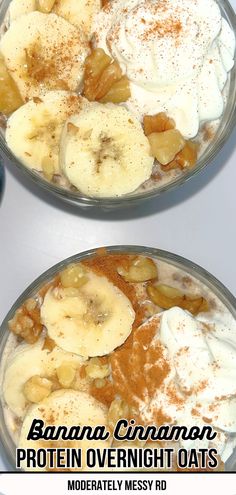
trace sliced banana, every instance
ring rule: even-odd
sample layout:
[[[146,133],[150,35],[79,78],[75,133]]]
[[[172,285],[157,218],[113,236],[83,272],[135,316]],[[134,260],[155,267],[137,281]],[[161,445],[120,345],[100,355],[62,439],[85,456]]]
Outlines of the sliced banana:
[[[10,24],[11,23],[18,18],[23,15],[27,14],[36,10],[36,0],[12,0],[9,7],[10,20]]]
[[[85,357],[103,356],[111,352],[116,348],[122,345],[131,333],[133,321],[134,323],[135,314],[130,301],[122,292],[104,277],[92,273],[88,273],[88,282],[79,289],[68,289],[58,288],[48,291],[45,297],[41,310],[41,318],[48,331],[49,336],[54,340],[59,347],[69,352],[73,352]]]
[[[101,7],[101,0],[57,0],[54,6],[53,11],[64,18],[72,24],[80,28],[90,37],[92,33],[92,25],[96,14],[100,11]]]
[[[51,167],[52,173],[59,173],[59,144],[63,125],[70,115],[79,112],[82,105],[84,104],[85,100],[74,93],[63,91],[50,91],[43,96],[35,98],[24,105],[12,114],[7,123],[6,136],[6,142],[13,153],[28,167],[35,170],[42,171],[48,163]]]
[[[63,171],[69,181],[83,193],[89,196],[100,197],[118,197],[133,192],[151,176],[154,160],[150,155],[150,146],[141,125],[135,117],[123,107],[112,104],[104,105],[96,102],[90,104],[77,115],[70,118],[65,125],[61,141],[60,163]]]
[[[20,91],[22,97],[26,102],[33,97],[39,96],[48,90],[69,90],[74,91],[78,88],[83,76],[83,68],[84,60],[89,51],[87,38],[82,31],[72,25],[61,17],[54,14],[45,14],[38,12],[32,12],[20,17],[11,24],[9,29],[2,38],[0,44],[0,50],[4,56],[5,62],[9,71],[16,83]]]
[[[104,405],[97,401],[86,393],[69,390],[61,390],[53,393],[38,405],[32,406],[28,412],[23,423],[18,447],[26,449],[32,448],[35,449],[51,447],[49,448],[73,448],[82,449],[83,469],[87,469],[85,458],[87,449],[94,448],[101,450],[110,447],[112,439],[91,441],[86,439],[81,440],[67,441],[58,440],[48,442],[43,440],[26,440],[33,421],[36,418],[44,421],[45,426],[64,426],[68,427],[77,426],[90,426],[94,427],[107,425],[107,409]],[[21,465],[23,469],[28,470],[26,463]]]
[[[89,36],[91,35],[92,26],[95,15],[100,11],[101,7],[101,0],[56,0],[52,8],[51,12],[56,14],[62,17],[72,24],[81,29],[85,33]],[[10,20],[11,22],[21,16],[30,12],[34,11],[39,10],[37,6],[37,0],[12,0],[10,7]]]
[[[23,393],[23,386],[28,379],[34,375],[39,375],[44,367],[47,352],[42,351],[42,340],[40,345],[35,345],[25,344],[18,346],[17,350],[11,357],[11,362],[7,363],[3,384],[3,395],[5,400],[11,411],[15,413],[17,417],[23,418],[26,408],[26,402],[27,402]]]
[[[48,378],[55,375],[56,369],[66,362],[70,362],[72,367],[74,364],[78,369],[84,361],[80,356],[68,353],[59,348],[55,347],[51,353],[43,349],[44,340],[41,339],[40,342],[34,345],[24,344],[17,347],[16,352],[12,355],[10,360],[7,364],[3,384],[3,392],[4,398],[11,411],[15,413],[18,418],[23,418],[25,414],[27,406],[27,401],[23,391],[25,383],[32,377],[37,375]]]

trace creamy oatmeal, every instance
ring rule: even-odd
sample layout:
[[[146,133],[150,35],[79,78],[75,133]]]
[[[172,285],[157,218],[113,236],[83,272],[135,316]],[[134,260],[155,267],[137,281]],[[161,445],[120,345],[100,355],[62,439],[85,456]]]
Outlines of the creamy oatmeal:
[[[163,425],[198,426],[211,425],[217,433],[215,441],[178,441],[173,448],[184,447],[188,449],[216,448],[222,467],[231,455],[236,444],[235,408],[236,404],[236,352],[236,325],[233,316],[215,295],[203,284],[183,271],[169,264],[143,256],[113,255],[102,252],[89,259],[68,266],[18,309],[9,324],[10,332],[2,361],[1,378],[2,398],[6,424],[15,444],[21,448],[41,448],[49,445],[45,440],[26,440],[33,418],[42,419],[46,425],[89,426],[104,425],[111,433],[110,439],[99,442],[98,448],[149,448],[162,447],[162,442],[118,442],[112,439],[112,433],[118,420],[126,418],[146,427],[155,424],[158,428]],[[88,446],[97,448],[97,443],[80,440],[68,442],[49,441],[51,447],[66,447],[81,448],[84,453]]]
[[[214,137],[226,105],[231,71],[234,65],[235,39],[234,34],[215,0],[128,0],[124,1],[112,0],[101,3],[97,0],[35,0],[29,1],[11,0],[0,42],[0,68],[1,124],[8,147],[23,164],[51,182],[89,197],[104,198],[121,197],[167,184],[196,165],[198,159]]]

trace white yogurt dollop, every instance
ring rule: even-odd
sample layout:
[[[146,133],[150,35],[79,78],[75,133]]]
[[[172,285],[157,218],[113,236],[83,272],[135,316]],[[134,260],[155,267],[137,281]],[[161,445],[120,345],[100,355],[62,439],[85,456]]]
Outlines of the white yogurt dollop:
[[[100,47],[117,59],[125,73],[131,81],[131,98],[125,105],[141,119],[146,114],[153,115],[164,110],[170,117],[175,119],[177,128],[181,131],[185,138],[191,138],[196,136],[201,122],[216,120],[223,114],[224,102],[222,92],[228,78],[228,74],[234,65],[235,37],[228,23],[222,16],[220,9],[215,0],[112,0],[96,17],[94,25],[96,46]]]
[[[190,427],[195,426],[211,425],[218,433],[216,438],[210,446],[209,441],[182,441],[181,446],[191,449],[215,447],[224,463],[231,455],[236,444],[236,324],[234,319],[227,321],[215,318],[211,321],[193,317],[188,313],[179,308],[174,308],[163,313],[161,317],[161,322],[155,337],[165,346],[170,369],[169,374],[162,389],[157,391],[152,403],[153,409],[157,404],[164,414],[172,419],[173,424]],[[178,399],[173,404],[168,391],[170,386],[174,397]]]

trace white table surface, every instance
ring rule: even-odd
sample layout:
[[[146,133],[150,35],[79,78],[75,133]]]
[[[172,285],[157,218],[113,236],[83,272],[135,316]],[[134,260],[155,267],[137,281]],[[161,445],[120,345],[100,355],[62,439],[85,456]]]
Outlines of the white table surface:
[[[164,249],[183,256],[201,265],[218,278],[235,294],[236,290],[236,265],[235,261],[236,247],[235,209],[236,167],[236,129],[230,139],[216,159],[210,164],[206,170],[183,187],[164,196],[135,208],[111,213],[104,213],[97,210],[84,211],[64,204],[56,199],[52,199],[20,174],[9,164],[5,164],[5,187],[1,196],[0,211],[0,322],[2,320],[18,296],[34,279],[51,266],[70,255],[92,248],[105,245],[137,244]],[[7,471],[9,467],[0,450],[0,471]],[[231,0],[232,5],[236,8],[236,0]]]

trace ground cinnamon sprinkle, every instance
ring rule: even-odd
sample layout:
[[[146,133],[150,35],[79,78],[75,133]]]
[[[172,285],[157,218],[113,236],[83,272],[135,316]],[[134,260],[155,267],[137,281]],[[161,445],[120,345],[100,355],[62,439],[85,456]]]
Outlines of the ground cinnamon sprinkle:
[[[183,347],[179,349],[176,355],[179,357],[183,355],[184,354],[188,353],[189,349],[189,347],[187,346],[185,347]]]
[[[63,80],[61,76],[63,71],[62,66],[71,63],[70,57],[65,52],[65,48],[64,43],[60,44],[51,51],[45,51],[41,44],[40,40],[29,47],[29,49],[25,50],[26,56],[27,71],[29,76],[34,79],[37,83],[48,82],[52,82],[52,79],[54,79],[55,84],[60,85],[60,89],[68,89],[67,82]],[[68,51],[72,46],[72,40],[68,40]],[[64,49],[64,55],[62,54]]]
[[[206,387],[207,389],[208,384],[208,380],[202,380],[198,385],[195,389],[194,387],[194,392],[197,393],[204,390]]]
[[[115,398],[115,390],[113,384],[107,379],[105,382],[104,386],[100,388],[97,388],[94,382],[91,384],[89,392],[92,396],[93,397],[100,402],[109,407]]]
[[[163,413],[162,409],[157,409],[159,410],[155,410],[153,414],[153,417],[156,425],[161,426],[167,423],[171,423],[171,418],[166,415],[167,414]]]
[[[82,98],[78,95],[73,94],[69,94],[66,98],[67,108],[67,115],[68,117],[75,113],[75,106],[77,107],[77,111],[79,112],[83,103]]]
[[[198,410],[193,408],[191,411],[191,414],[195,416],[200,416],[200,414]]]
[[[109,12],[111,8],[111,0],[101,0],[102,9],[107,12]]]
[[[52,14],[47,22],[48,33],[46,29],[43,33],[39,33],[37,38],[24,50],[25,60],[25,83],[30,91],[40,84],[45,85],[47,89],[70,90],[76,89],[77,81],[70,81],[70,75],[77,66],[79,71],[79,60],[81,55],[80,51],[88,48],[88,44],[87,40],[82,38],[79,31],[71,25],[71,31],[65,33],[57,15]],[[52,30],[51,39],[51,44],[48,43],[49,37],[48,32]],[[58,41],[57,34],[60,30],[60,37]]]
[[[154,345],[152,341],[156,332],[157,324],[157,319],[153,319],[147,324],[134,331],[132,342],[130,340],[129,344],[115,351],[111,355],[111,360],[112,374],[115,392],[121,396],[127,403],[135,409],[139,410],[141,405],[149,404],[157,389],[161,387],[165,379],[169,372],[169,365],[164,358],[163,351],[163,346],[157,341]],[[169,418],[165,418],[165,421],[162,416],[164,422],[168,422]],[[157,409],[153,413],[157,417]],[[159,409],[158,414],[160,415]]]
[[[216,397],[217,402],[218,401],[223,401],[228,400],[233,397],[232,396],[231,394],[228,395]]]
[[[109,358],[112,370],[112,382],[107,379],[105,385],[101,388],[97,388],[93,382],[90,387],[90,394],[95,398],[109,407],[114,398],[118,395],[137,413],[132,415],[141,423],[145,423],[139,413],[140,405],[144,404],[148,404],[153,397],[156,390],[161,387],[169,371],[169,365],[164,359],[162,346],[158,341],[153,346],[152,341],[156,332],[157,320],[149,322],[149,326],[144,326],[136,329],[122,346],[111,353]],[[153,411],[153,420],[159,424],[169,423],[170,418],[164,415],[159,408]]]
[[[211,404],[209,407],[209,411],[214,412],[216,410],[217,406],[216,402],[215,404]]]
[[[52,412],[48,418],[47,417],[48,421],[48,424],[53,425],[55,422],[55,418]]]
[[[169,18],[162,22],[161,21],[157,21],[151,24],[150,28],[146,30],[142,37],[144,41],[150,41],[154,36],[163,37],[167,36],[174,37],[178,37],[182,29],[182,25],[180,21],[172,17]]]
[[[174,386],[170,384],[168,388],[167,389],[167,396],[170,403],[176,405],[176,407],[181,406],[184,404],[185,400],[178,395],[177,394],[176,390]]]

